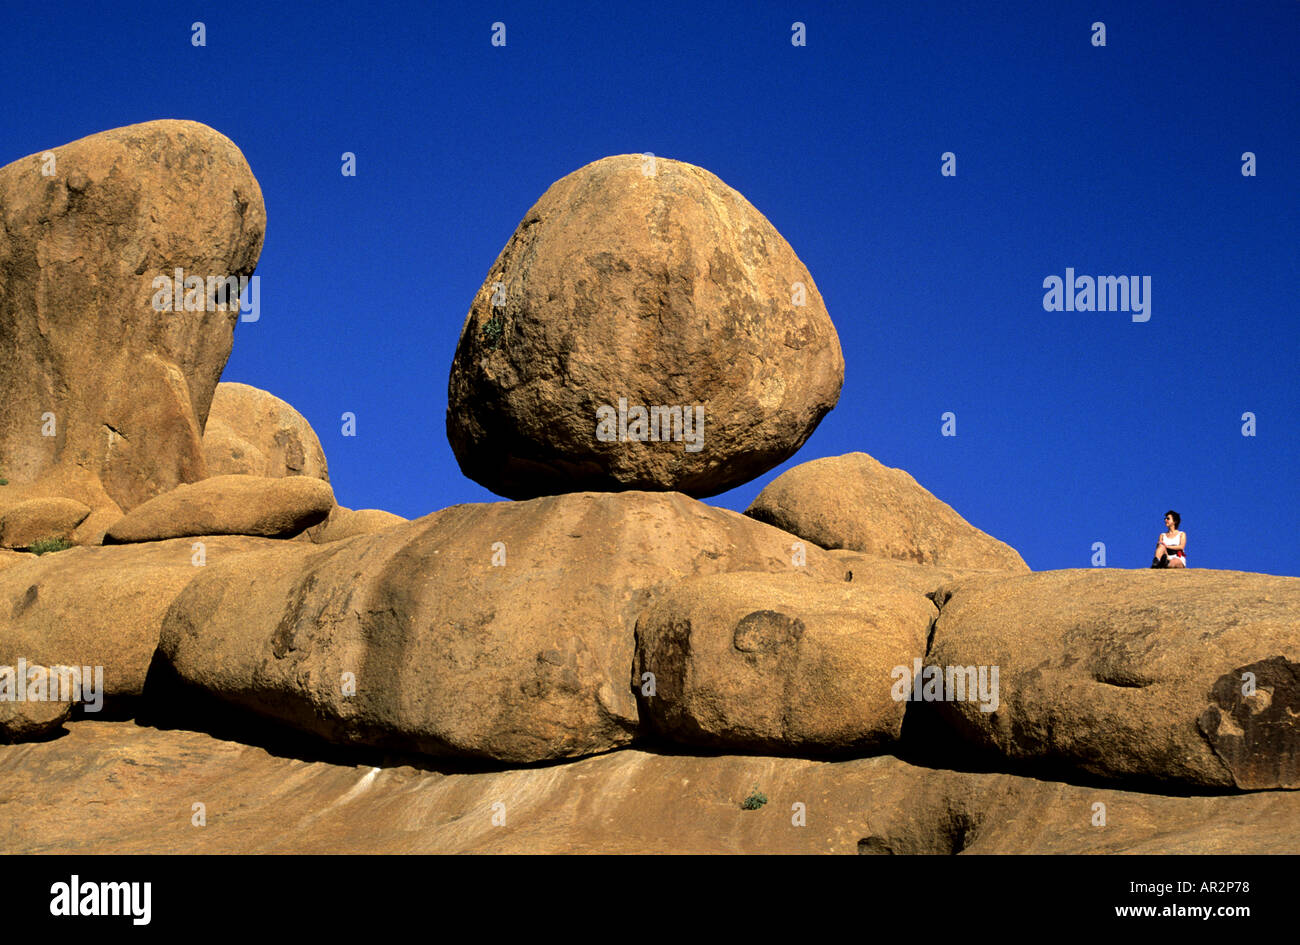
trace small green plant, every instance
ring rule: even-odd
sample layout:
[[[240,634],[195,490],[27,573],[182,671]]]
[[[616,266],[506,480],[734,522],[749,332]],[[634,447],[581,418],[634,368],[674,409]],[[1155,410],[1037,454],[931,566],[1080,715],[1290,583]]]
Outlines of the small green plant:
[[[759,791],[757,785],[755,785],[750,795],[741,803],[741,808],[745,810],[756,810],[760,808],[768,802],[767,795]]]
[[[494,311],[491,317],[483,326],[481,338],[485,346],[491,350],[495,350],[499,345],[503,334],[505,322],[500,313]]]
[[[66,539],[61,537],[51,537],[38,540],[32,543],[28,549],[31,553],[38,555],[42,555],[46,553],[63,551],[73,547],[72,543]]]
[[[8,486],[8,480],[0,473],[0,486]]]

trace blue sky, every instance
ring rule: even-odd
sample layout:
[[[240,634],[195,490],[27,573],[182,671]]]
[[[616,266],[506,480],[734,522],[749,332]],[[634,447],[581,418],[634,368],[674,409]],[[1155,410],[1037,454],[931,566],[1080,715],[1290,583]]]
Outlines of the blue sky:
[[[1181,512],[1192,566],[1300,575],[1297,282],[1300,277],[1300,2],[981,4],[684,3],[248,4],[29,5],[13,12],[0,40],[5,121],[0,126],[0,164],[109,128],[157,118],[194,118],[222,131],[242,148],[265,192],[269,229],[260,263],[262,319],[239,325],[224,378],[263,387],[295,405],[321,435],[339,503],[418,516],[458,502],[497,500],[461,474],[444,435],[448,372],[460,328],[487,271],[525,212],[554,180],[604,155],[646,151],[704,166],[747,197],[782,232],[814,276],[842,339],[847,376],[839,404],[794,458],[760,479],[707,501],[740,511],[784,467],[859,449],[908,472],[972,523],[1016,547],[1035,570],[1088,566],[1099,540],[1112,567],[1146,567],[1167,508]],[[1045,312],[1043,278],[1077,274],[1151,276],[1151,320],[1138,324],[1123,312]],[[340,174],[342,152],[357,154],[357,177]],[[207,47],[191,46],[192,22],[206,23]],[[807,46],[791,46],[792,22],[806,23]],[[357,437],[341,436],[343,412],[356,413]],[[1256,153],[1257,177],[1242,176],[1242,152]],[[939,174],[945,151],[956,153],[957,177]],[[940,436],[943,412],[955,413],[957,436]],[[506,47],[490,45],[494,21],[506,23]],[[1106,47],[1091,45],[1093,22],[1106,24]],[[1242,436],[1244,412],[1256,414],[1256,436]]]

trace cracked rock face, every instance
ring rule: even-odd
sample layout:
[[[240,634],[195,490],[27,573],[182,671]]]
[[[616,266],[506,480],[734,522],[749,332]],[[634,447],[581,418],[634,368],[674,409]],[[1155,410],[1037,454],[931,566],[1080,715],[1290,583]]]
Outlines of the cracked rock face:
[[[159,493],[206,475],[201,438],[215,386],[230,353],[238,307],[208,305],[207,280],[251,275],[261,250],[266,220],[261,190],[242,154],[228,138],[197,122],[162,120],[105,131],[16,161],[0,170],[0,352],[0,454],[11,489],[34,495],[63,495],[101,508],[100,491],[125,511]],[[157,311],[157,277],[174,278],[177,269],[204,282],[193,311]],[[87,479],[69,492],[68,479]]]
[[[1000,668],[1000,707],[985,714],[976,703],[955,701],[917,704],[962,739],[1001,757],[1126,781],[1247,790],[1300,787],[1300,629],[1300,578],[1214,570],[1128,571],[1078,569],[1025,575],[970,578],[940,588],[933,599],[941,608],[927,662],[938,665],[988,665]]]
[[[577,491],[674,490],[701,498],[747,482],[793,455],[837,401],[845,369],[838,338],[812,277],[781,234],[745,198],[703,168],[667,159],[622,154],[591,163],[554,183],[526,215],[490,270],[463,326],[450,376],[447,421],[448,439],[465,474],[498,494],[516,499]],[[685,408],[663,423],[648,415],[646,430],[637,427],[637,408]],[[697,444],[684,422],[702,416],[704,437]],[[600,408],[614,412],[608,427],[597,429]],[[617,418],[621,400],[628,410],[626,425]]]
[[[1235,669],[1216,680],[1211,693],[1211,703],[1198,719],[1198,727],[1211,747],[1231,773],[1237,786],[1244,788],[1300,787],[1300,663],[1278,656]]]

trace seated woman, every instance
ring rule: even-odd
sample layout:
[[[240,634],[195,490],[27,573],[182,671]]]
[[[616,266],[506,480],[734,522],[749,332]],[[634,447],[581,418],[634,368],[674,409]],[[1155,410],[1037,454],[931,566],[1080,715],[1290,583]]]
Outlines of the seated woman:
[[[1185,554],[1186,538],[1185,533],[1178,530],[1181,521],[1179,514],[1171,509],[1165,516],[1166,531],[1158,537],[1158,544],[1151,568],[1183,568],[1187,567]]]

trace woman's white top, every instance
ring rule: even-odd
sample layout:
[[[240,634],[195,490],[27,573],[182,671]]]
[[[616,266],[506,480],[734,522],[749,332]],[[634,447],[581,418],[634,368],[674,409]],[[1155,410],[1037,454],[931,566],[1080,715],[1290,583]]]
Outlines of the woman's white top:
[[[1178,545],[1183,535],[1181,531],[1172,534],[1164,533],[1161,536],[1161,542],[1167,547],[1174,547]]]

